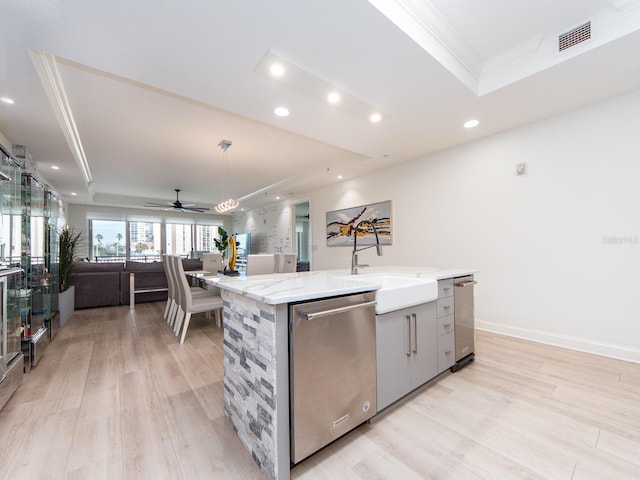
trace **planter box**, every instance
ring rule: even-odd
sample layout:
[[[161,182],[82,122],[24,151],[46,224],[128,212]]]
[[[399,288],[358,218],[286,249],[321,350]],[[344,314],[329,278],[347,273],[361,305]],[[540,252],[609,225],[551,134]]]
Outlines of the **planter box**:
[[[60,327],[63,327],[69,319],[73,316],[75,309],[74,303],[75,301],[75,286],[70,286],[67,290],[59,294]]]

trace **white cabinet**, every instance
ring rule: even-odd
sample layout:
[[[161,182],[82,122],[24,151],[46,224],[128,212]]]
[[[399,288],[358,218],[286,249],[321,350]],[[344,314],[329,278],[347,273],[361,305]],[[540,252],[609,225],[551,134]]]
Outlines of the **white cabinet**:
[[[437,324],[438,338],[437,342],[438,356],[437,374],[441,373],[451,367],[455,362],[454,307],[454,296],[453,279],[438,280],[438,289],[439,295],[436,302],[437,308]]]
[[[454,296],[449,296],[451,297],[441,298],[439,297],[436,302],[437,308],[437,317],[440,318],[446,316],[453,315],[454,311]]]
[[[444,335],[449,334],[454,332],[454,323],[455,319],[453,314],[449,315],[437,317],[438,338]]]
[[[377,407],[379,411],[428,381],[437,375],[439,363],[438,354],[438,330],[436,310],[436,302],[428,303],[376,316],[377,379]]]
[[[453,278],[438,280],[438,298],[440,299],[448,297],[452,297],[454,295],[454,291]]]

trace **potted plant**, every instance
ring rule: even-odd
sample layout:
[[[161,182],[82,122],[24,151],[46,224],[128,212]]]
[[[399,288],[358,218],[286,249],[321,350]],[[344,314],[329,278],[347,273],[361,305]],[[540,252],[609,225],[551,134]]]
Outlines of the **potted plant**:
[[[228,235],[226,231],[219,225],[218,232],[219,238],[214,238],[215,248],[221,253],[224,264],[226,250],[228,245]],[[225,268],[226,270],[226,265]]]
[[[219,238],[214,239],[216,249],[221,253],[224,266],[223,273],[226,275],[237,275],[238,273],[235,269],[236,249],[239,244],[235,240],[235,235],[230,237],[226,231],[222,227],[218,226],[218,232]],[[225,258],[227,251],[230,247],[231,249],[230,257],[225,264]],[[234,263],[230,266],[229,262]]]
[[[74,312],[75,294],[75,287],[69,284],[74,261],[78,257],[78,253],[81,243],[82,231],[78,231],[67,224],[58,234],[59,254],[59,281],[60,293],[59,297],[60,323],[61,328],[70,319]]]

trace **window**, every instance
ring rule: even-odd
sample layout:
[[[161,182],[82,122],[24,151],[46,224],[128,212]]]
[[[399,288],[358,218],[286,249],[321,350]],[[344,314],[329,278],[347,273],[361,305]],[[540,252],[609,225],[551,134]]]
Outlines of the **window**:
[[[126,222],[122,221],[112,221],[94,220],[90,223],[92,228],[91,249],[92,255],[96,261],[123,261],[126,257]]]
[[[166,249],[167,253],[172,255],[189,256],[192,249],[192,225],[188,224],[166,224]]]
[[[141,257],[153,257],[152,260],[160,260],[162,243],[161,238],[161,224],[149,222],[129,222],[129,257],[133,259]]]
[[[188,257],[201,252],[216,252],[214,240],[217,236],[218,225],[177,224],[160,222],[95,220],[90,220],[89,248],[92,260],[103,262],[121,262],[128,258],[137,261],[160,261],[163,253]]]
[[[215,245],[214,239],[219,237],[218,234],[218,226],[206,225],[196,225],[196,246],[195,250],[201,252],[217,252]]]
[[[38,216],[31,216],[30,221],[31,225],[30,226],[31,235],[30,248],[31,262],[34,264],[44,263],[44,255],[45,249],[44,244],[45,236],[44,232],[45,226],[45,221],[44,217]]]

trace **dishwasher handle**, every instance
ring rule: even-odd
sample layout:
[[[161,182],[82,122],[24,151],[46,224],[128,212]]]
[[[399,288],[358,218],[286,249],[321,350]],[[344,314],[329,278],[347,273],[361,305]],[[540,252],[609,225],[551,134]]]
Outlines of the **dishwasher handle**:
[[[457,283],[456,282],[454,286],[457,287],[465,287],[477,284],[478,282],[474,280],[470,280],[472,281],[466,281]]]
[[[365,307],[374,306],[376,305],[376,300],[337,308],[318,312],[310,313],[306,313],[305,316],[306,320],[310,320],[336,314],[353,310]]]

